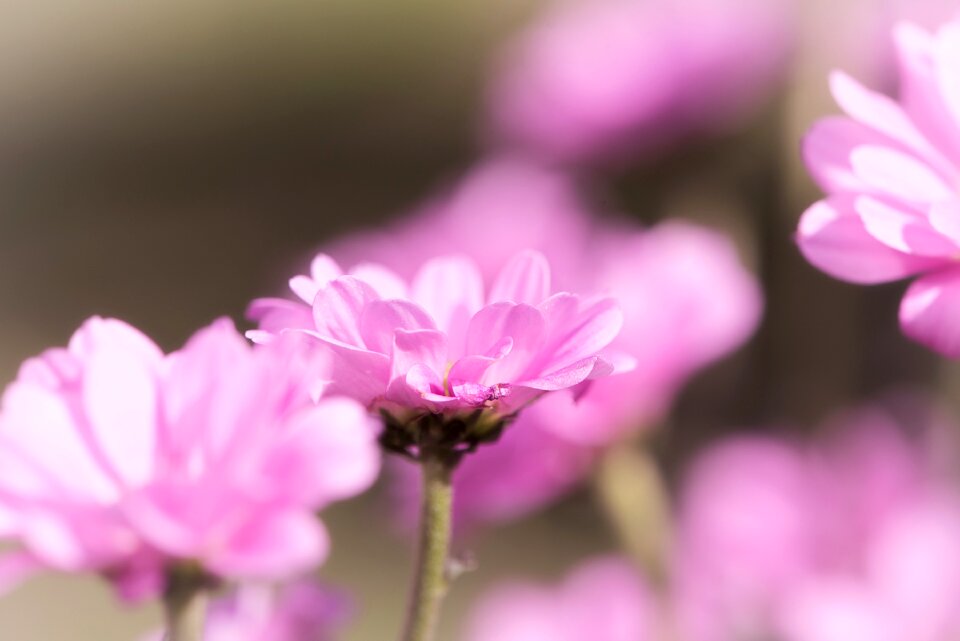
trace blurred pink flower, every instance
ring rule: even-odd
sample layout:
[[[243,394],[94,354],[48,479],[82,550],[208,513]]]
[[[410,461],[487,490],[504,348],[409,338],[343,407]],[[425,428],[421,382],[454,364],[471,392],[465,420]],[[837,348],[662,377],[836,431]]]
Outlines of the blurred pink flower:
[[[848,116],[823,119],[812,128],[804,143],[806,166],[829,196],[806,211],[800,222],[797,240],[807,260],[835,277],[858,283],[878,283],[919,275],[903,297],[899,318],[905,334],[946,356],[960,357],[960,325],[955,321],[960,310],[960,178],[960,82],[960,22],[954,22],[931,34],[911,25],[901,25],[896,33],[901,65],[902,88],[899,102],[868,90],[840,71],[831,76],[831,91]]]
[[[241,585],[228,595],[213,602],[208,610],[203,641],[332,641],[351,615],[352,605],[344,595],[307,580],[303,580],[276,588],[259,585]],[[163,641],[163,632],[157,632],[146,637],[141,641]]]
[[[543,393],[573,387],[590,378],[605,376],[613,371],[613,365],[599,355],[619,333],[623,316],[613,298],[584,298],[565,292],[552,294],[550,268],[543,254],[529,250],[516,253],[487,288],[478,267],[470,258],[458,254],[433,258],[422,265],[409,286],[386,268],[374,265],[361,266],[344,276],[332,259],[322,255],[315,258],[311,275],[292,278],[291,287],[304,302],[312,301],[314,327],[303,332],[321,341],[334,356],[329,389],[400,416],[412,413],[455,413],[487,407],[499,415],[511,415]]]
[[[768,95],[784,69],[794,39],[790,0],[556,0],[523,32],[504,49],[498,61],[489,99],[492,133],[499,143],[531,151],[540,157],[570,161],[586,161],[640,150],[649,151],[691,134],[710,133],[730,127]]]
[[[329,399],[313,405],[302,383],[304,361],[283,343],[253,350],[226,319],[198,332],[182,349],[165,356],[145,335],[119,320],[91,318],[73,336],[68,347],[51,349],[23,364],[18,377],[4,392],[0,417],[0,500],[4,513],[4,534],[22,544],[23,551],[12,558],[61,571],[96,571],[115,581],[122,595],[133,599],[160,590],[165,573],[179,562],[195,562],[213,576],[279,578],[311,568],[327,555],[328,537],[313,512],[333,501],[356,495],[372,483],[380,466],[375,427],[363,407],[349,399]]]
[[[481,599],[470,615],[463,638],[467,641],[652,641],[658,637],[658,615],[654,596],[630,563],[619,558],[602,558],[590,561],[575,569],[559,587],[550,587],[524,583],[516,583],[499,586]]]
[[[839,416],[828,424],[825,437],[806,447],[769,437],[739,437],[721,442],[700,456],[686,477],[681,495],[672,595],[679,631],[690,641],[722,641],[741,638],[772,637],[795,641],[831,641],[843,639],[948,640],[960,632],[960,616],[954,604],[960,581],[960,496],[933,456],[936,442],[948,429],[933,412],[912,412],[903,424],[882,407],[869,407]]]

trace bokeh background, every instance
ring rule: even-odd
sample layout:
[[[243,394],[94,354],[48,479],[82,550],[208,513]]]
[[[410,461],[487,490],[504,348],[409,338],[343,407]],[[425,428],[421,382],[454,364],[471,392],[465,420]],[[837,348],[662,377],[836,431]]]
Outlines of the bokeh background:
[[[109,2],[98,0],[35,3],[6,0],[0,12],[0,380],[11,380],[21,359],[63,341],[84,318],[95,313],[127,319],[170,349],[217,316],[228,315],[240,321],[251,298],[281,291],[288,276],[302,269],[317,246],[350,230],[378,225],[410,210],[469,169],[490,148],[481,124],[493,62],[506,41],[544,8],[536,0],[392,0]],[[791,241],[796,219],[819,196],[798,159],[799,139],[816,117],[836,111],[827,91],[827,70],[841,66],[875,87],[894,88],[894,76],[878,53],[858,49],[872,31],[883,34],[895,12],[946,15],[932,0],[914,0],[897,9],[883,0],[797,0],[790,23],[793,44],[783,70],[736,125],[583,172],[581,185],[599,209],[624,212],[647,224],[678,215],[720,228],[734,237],[747,264],[761,277],[767,301],[763,324],[746,348],[700,375],[684,390],[656,446],[668,479],[700,446],[726,432],[776,425],[812,426],[834,409],[894,388],[924,388],[957,405],[958,371],[901,336],[895,320],[901,285],[859,288],[834,281],[807,265]],[[614,538],[584,490],[536,516],[486,533],[469,542],[480,567],[457,582],[440,638],[451,639],[471,598],[507,570],[550,579],[587,554],[613,548]],[[388,533],[382,497],[376,493],[334,508],[329,517],[335,548],[321,577],[356,593],[363,613],[349,630],[349,640],[390,638],[399,625],[409,567],[409,541]],[[50,576],[31,582],[0,600],[0,638],[27,641],[62,639],[130,640],[159,621],[155,609],[122,610],[100,581]]]

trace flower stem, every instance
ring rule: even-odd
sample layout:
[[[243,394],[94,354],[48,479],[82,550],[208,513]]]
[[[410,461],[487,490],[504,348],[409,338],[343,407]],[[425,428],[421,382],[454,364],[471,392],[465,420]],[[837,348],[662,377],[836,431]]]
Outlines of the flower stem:
[[[448,586],[447,570],[452,526],[452,504],[453,494],[451,479],[454,463],[441,452],[424,451],[421,457],[423,485],[418,556],[403,634],[402,641],[432,641],[435,636],[441,605]]]
[[[171,574],[164,598],[165,616],[167,633],[164,641],[202,641],[207,600],[207,586],[202,577],[196,572],[186,570],[181,572],[175,571]]]
[[[644,571],[648,578],[656,584],[661,585],[668,580],[666,563],[669,555],[671,522],[668,497],[660,471],[648,450],[631,443],[620,443],[607,450],[602,456],[594,478],[594,489],[607,520],[624,550]]]

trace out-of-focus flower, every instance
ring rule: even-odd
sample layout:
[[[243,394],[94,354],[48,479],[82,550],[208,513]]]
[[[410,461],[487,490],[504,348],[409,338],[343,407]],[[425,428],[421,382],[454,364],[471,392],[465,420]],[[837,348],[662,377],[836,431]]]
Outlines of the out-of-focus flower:
[[[585,563],[570,574],[561,586],[550,587],[518,582],[501,586],[482,598],[471,614],[464,637],[466,641],[651,641],[657,638],[658,614],[653,595],[630,563],[619,558],[602,558]]]
[[[351,615],[352,606],[347,596],[306,580],[302,580],[278,588],[249,584],[238,587],[232,593],[213,602],[207,612],[203,641],[332,641]],[[163,641],[163,632],[157,632],[146,637],[141,641]]]
[[[571,388],[590,378],[608,375],[614,367],[599,355],[619,333],[623,318],[616,301],[609,297],[585,299],[566,292],[552,294],[550,268],[542,254],[528,249],[513,256],[487,289],[474,261],[460,254],[430,259],[418,271],[409,286],[384,267],[369,265],[358,268],[350,275],[342,275],[333,260],[321,255],[314,262],[313,275],[292,278],[291,287],[304,302],[312,301],[314,328],[302,331],[322,342],[335,357],[329,387],[396,416],[401,421],[423,413],[456,415],[487,409],[497,416],[511,415],[545,392]]]
[[[960,22],[953,22],[932,34],[910,25],[899,26],[896,35],[902,68],[900,102],[870,91],[839,71],[831,77],[831,91],[848,116],[823,119],[812,128],[804,142],[804,155],[809,171],[829,196],[806,211],[799,224],[798,241],[805,256],[816,266],[839,279],[866,284],[884,282],[920,275],[905,293],[900,310],[900,323],[906,335],[947,356],[960,358],[960,326],[956,321],[960,304],[960,91]]]
[[[807,448],[770,437],[739,437],[712,447],[698,459],[683,485],[671,598],[681,636],[692,641],[723,641],[741,638],[774,637],[794,641],[870,639],[946,641],[960,632],[960,621],[953,596],[960,581],[960,496],[932,455],[932,445],[945,433],[934,417],[912,416],[905,428],[878,406],[848,413],[831,422],[827,436]]]
[[[312,568],[327,555],[327,534],[313,512],[333,501],[358,494],[373,482],[379,467],[376,428],[361,405],[343,398],[311,403],[301,375],[308,364],[282,342],[254,350],[225,319],[197,333],[182,349],[165,356],[145,335],[119,320],[91,318],[75,333],[67,347],[51,349],[23,364],[17,379],[4,392],[0,417],[0,500],[4,513],[4,534],[22,544],[17,557],[39,566],[64,571],[95,571],[113,580],[123,596],[134,599],[161,590],[166,574],[182,563],[194,564],[216,578],[280,578]]]
[[[711,133],[731,126],[767,95],[782,72],[793,42],[791,1],[777,0],[557,0],[501,53],[490,93],[490,119],[494,137],[500,142],[552,159],[581,161],[658,148],[690,134]]]

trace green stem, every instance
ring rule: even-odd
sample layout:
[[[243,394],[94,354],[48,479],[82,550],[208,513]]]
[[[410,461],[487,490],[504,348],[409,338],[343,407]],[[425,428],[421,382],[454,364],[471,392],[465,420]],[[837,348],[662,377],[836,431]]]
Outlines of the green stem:
[[[453,492],[451,482],[453,464],[443,454],[424,451],[421,461],[423,485],[418,556],[402,641],[432,641],[435,636],[441,605],[448,587],[447,570],[452,526],[452,506]]]
[[[202,641],[203,637],[206,607],[208,595],[205,583],[199,575],[193,572],[172,572],[164,599],[165,617],[167,634],[164,641]]]
[[[638,564],[655,584],[662,585],[668,580],[666,563],[668,558],[671,524],[669,501],[661,474],[653,458],[645,448],[629,443],[621,443],[608,449],[602,456],[594,477],[594,489],[605,516],[625,552]]]

